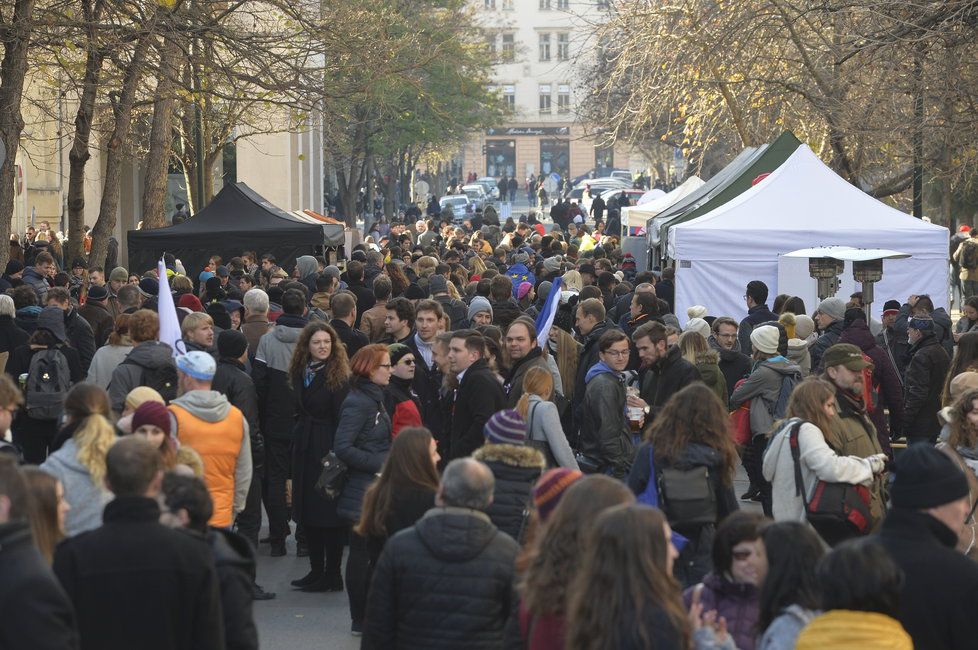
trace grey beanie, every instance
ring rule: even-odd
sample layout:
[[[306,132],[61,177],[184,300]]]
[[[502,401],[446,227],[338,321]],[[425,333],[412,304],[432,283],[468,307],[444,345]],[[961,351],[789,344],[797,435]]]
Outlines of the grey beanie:
[[[817,311],[828,316],[834,320],[843,320],[845,315],[845,303],[841,298],[835,297],[830,297],[821,301],[818,306]]]
[[[552,288],[552,281],[542,281],[537,288],[537,293],[538,301],[542,303],[546,301]]]
[[[476,296],[471,303],[468,310],[468,319],[471,321],[477,313],[484,312],[488,312],[492,317],[493,311],[490,302],[484,297],[480,296]]]

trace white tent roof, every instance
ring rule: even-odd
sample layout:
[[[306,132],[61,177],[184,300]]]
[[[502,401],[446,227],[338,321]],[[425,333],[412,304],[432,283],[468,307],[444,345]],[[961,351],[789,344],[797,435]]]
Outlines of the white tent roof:
[[[663,194],[643,204],[624,208],[622,210],[624,218],[623,222],[627,222],[628,227],[643,228],[647,225],[647,221],[673,205],[683,198],[703,185],[704,181],[697,176],[692,176],[671,191]],[[643,198],[649,194],[648,192]]]
[[[669,229],[668,250],[677,267],[676,314],[684,314],[688,305],[707,304],[711,315],[742,316],[746,311],[741,295],[747,282],[756,278],[768,284],[771,299],[778,294],[778,256],[794,250],[816,246],[847,246],[859,248],[890,248],[912,254],[912,259],[885,261],[883,280],[876,285],[875,313],[880,310],[884,300],[894,298],[903,301],[909,294],[929,293],[937,306],[947,306],[948,229],[918,220],[872,198],[834,173],[804,144],[777,169],[751,189],[705,215]],[[811,313],[815,306],[806,304]]]

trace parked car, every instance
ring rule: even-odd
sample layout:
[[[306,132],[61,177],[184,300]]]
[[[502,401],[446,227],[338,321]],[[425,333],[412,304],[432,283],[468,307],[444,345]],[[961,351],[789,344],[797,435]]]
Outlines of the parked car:
[[[473,215],[475,211],[475,207],[471,202],[467,195],[462,194],[458,195],[449,195],[441,197],[439,204],[443,211],[446,207],[451,207],[454,217],[455,223],[460,223],[466,218]]]
[[[487,194],[492,201],[498,201],[500,198],[500,192],[496,178],[490,177],[480,177],[475,182],[484,187]]]
[[[589,185],[591,192],[596,195],[611,190],[615,190],[619,191],[629,189],[629,185],[618,179],[607,177],[606,178],[592,179],[583,181],[576,186],[574,190],[580,189],[582,192],[580,196],[579,203],[585,212],[589,212],[593,198],[585,191]]]
[[[627,169],[617,168],[610,169],[606,168],[599,169],[593,168],[586,173],[571,180],[572,184],[576,185],[584,181],[593,180],[600,178],[605,178],[612,177],[619,178],[626,181],[630,187],[632,180],[631,172]],[[599,170],[603,176],[598,176]]]
[[[484,210],[490,199],[484,185],[477,183],[473,183],[464,185],[461,190],[474,205],[475,209]]]

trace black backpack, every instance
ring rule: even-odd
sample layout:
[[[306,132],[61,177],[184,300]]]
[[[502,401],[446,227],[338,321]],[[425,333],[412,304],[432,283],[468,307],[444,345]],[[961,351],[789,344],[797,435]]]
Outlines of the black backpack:
[[[58,420],[62,417],[64,400],[71,385],[70,370],[67,358],[61,350],[55,347],[36,351],[30,362],[25,386],[26,408],[29,417],[38,420]]]
[[[960,262],[961,267],[967,270],[973,270],[978,267],[978,245],[974,244],[969,241],[964,242]]]
[[[673,467],[656,468],[656,478],[661,507],[672,527],[680,529],[716,523],[718,511],[716,495],[713,485],[710,469],[704,466],[694,466],[687,469],[681,469]]]
[[[140,385],[149,387],[157,391],[167,404],[177,397],[178,379],[176,368],[172,362],[156,367],[145,366],[127,357],[122,363],[139,367],[142,371]]]

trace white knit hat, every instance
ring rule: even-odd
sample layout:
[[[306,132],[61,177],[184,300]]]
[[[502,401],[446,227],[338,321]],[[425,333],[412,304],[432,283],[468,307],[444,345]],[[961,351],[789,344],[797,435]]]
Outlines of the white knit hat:
[[[708,313],[707,307],[700,305],[693,305],[695,306],[688,307],[686,311],[688,318],[693,319],[701,319],[705,317]]]
[[[795,316],[795,334],[797,338],[805,340],[814,332],[815,326],[813,319],[805,314]]]
[[[710,325],[704,319],[696,317],[697,318],[691,318],[686,324],[683,330],[684,332],[689,331],[697,332],[707,339],[709,338],[711,331]]]
[[[778,352],[780,336],[780,331],[777,327],[766,325],[754,329],[751,333],[750,338],[753,347],[759,351],[766,354],[774,354]]]

